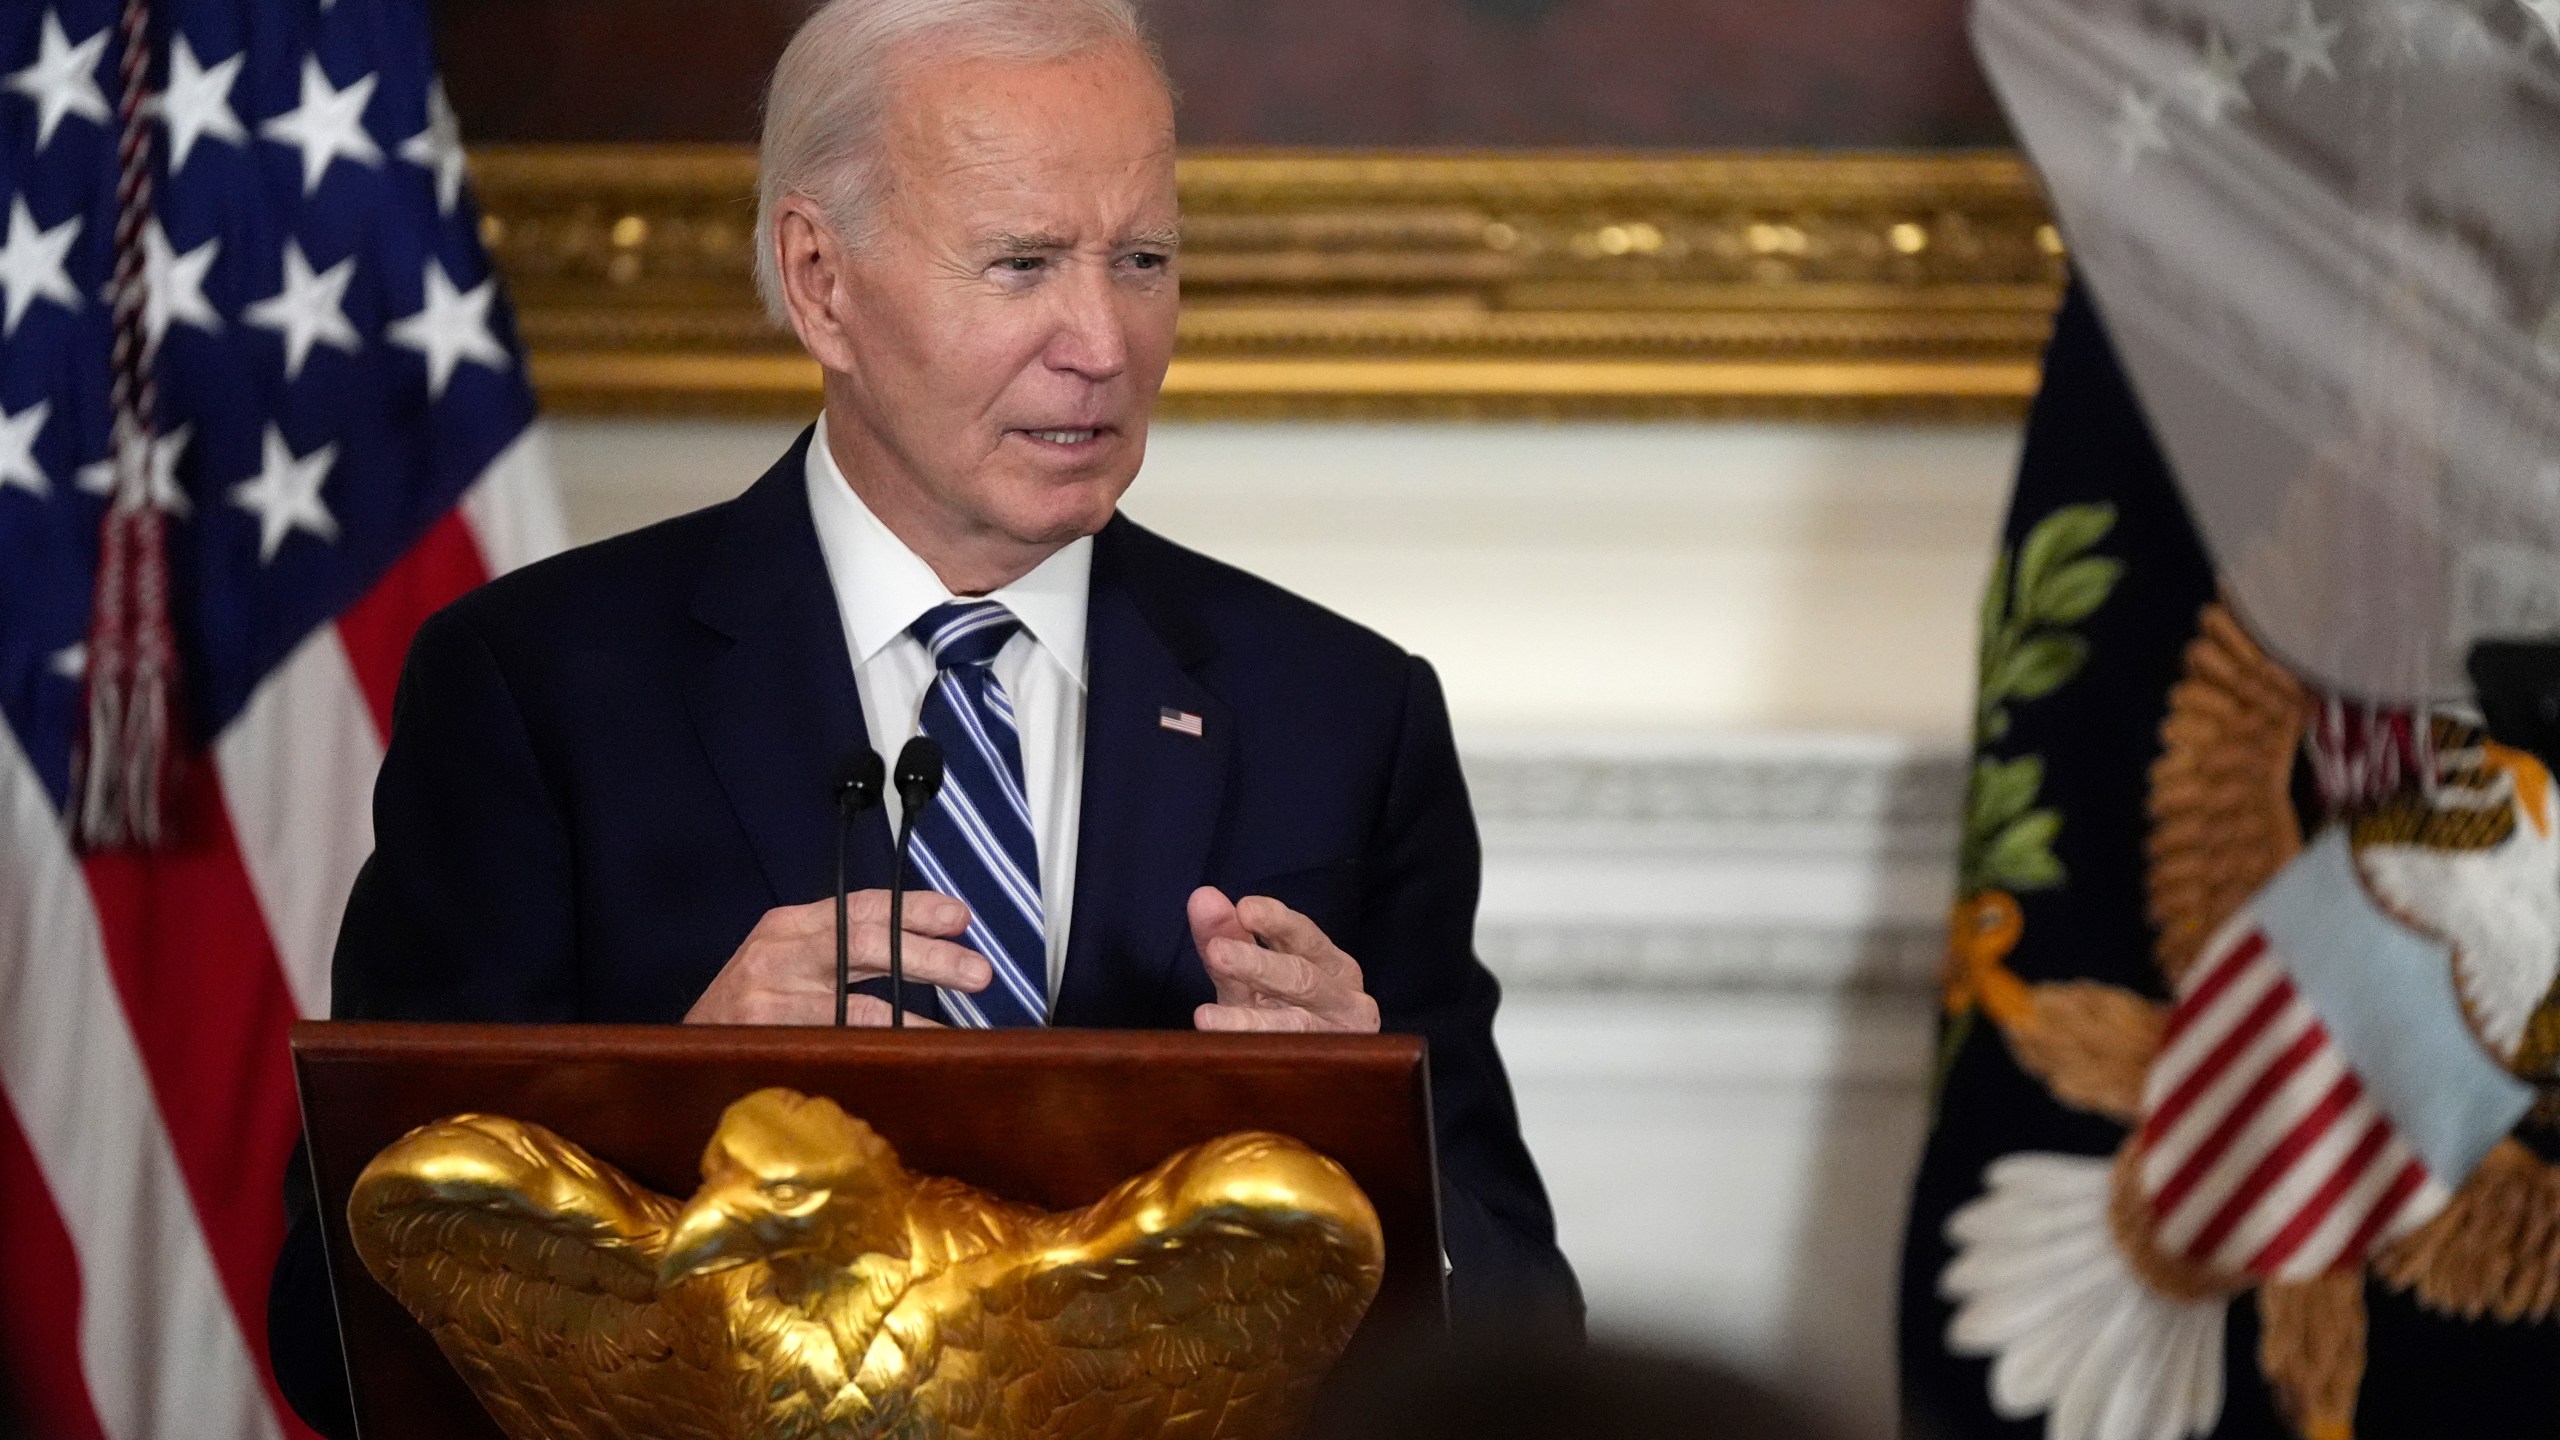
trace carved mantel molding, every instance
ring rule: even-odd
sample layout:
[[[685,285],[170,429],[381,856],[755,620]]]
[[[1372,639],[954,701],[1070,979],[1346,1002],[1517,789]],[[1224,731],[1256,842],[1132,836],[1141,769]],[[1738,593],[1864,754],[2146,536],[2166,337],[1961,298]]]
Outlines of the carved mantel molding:
[[[1694,737],[1667,744],[1578,737],[1469,747],[1463,762],[1485,842],[1486,882],[1476,938],[1481,955],[1515,996],[1872,997],[1925,1002],[1938,984],[1969,761],[1956,751],[1877,737]]]
[[[1758,415],[1961,418],[2014,414],[2028,396],[2063,273],[2062,246],[2029,171],[2009,152],[1888,154],[1344,153],[1242,150],[1183,156],[1185,314],[1165,408],[1185,417],[1623,416]],[[473,160],[487,237],[515,297],[536,380],[548,405],[570,413],[801,414],[815,403],[816,369],[758,313],[750,280],[754,155],[743,147],[486,147]]]

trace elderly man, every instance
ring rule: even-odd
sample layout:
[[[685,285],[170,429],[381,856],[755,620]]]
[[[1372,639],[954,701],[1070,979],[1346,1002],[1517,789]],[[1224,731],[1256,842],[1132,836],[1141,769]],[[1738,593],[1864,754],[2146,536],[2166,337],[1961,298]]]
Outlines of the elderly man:
[[[920,817],[904,953],[920,1020],[959,1024],[1415,1031],[1429,1038],[1453,1299],[1461,1317],[1574,1322],[1580,1306],[1489,1035],[1497,988],[1470,950],[1479,850],[1439,688],[1429,667],[1372,633],[1118,518],[1174,341],[1179,272],[1172,102],[1126,0],[837,0],[811,17],[776,69],[762,150],[759,285],[825,372],[822,421],[736,500],[543,563],[485,587],[427,623],[412,646],[376,800],[377,847],[351,898],[337,955],[336,1008],[343,1017],[499,1021],[827,1023],[834,1016],[830,789],[852,753],[934,735],[951,761],[945,794]],[[306,1215],[278,1275],[274,1351],[288,1394],[330,1430],[343,1420],[314,1232]],[[863,977],[885,971],[890,826],[871,816],[858,838],[853,953]],[[883,1023],[887,1000],[865,993],[852,1017]]]

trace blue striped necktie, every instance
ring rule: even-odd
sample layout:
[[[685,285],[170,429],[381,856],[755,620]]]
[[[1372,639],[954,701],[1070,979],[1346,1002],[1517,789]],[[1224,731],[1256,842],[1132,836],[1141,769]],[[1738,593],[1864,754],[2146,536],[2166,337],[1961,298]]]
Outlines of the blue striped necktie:
[[[973,916],[963,943],[990,961],[995,977],[978,995],[943,990],[946,1011],[958,1024],[978,1028],[1045,1025],[1047,1021],[1047,952],[1036,833],[1028,810],[1020,743],[1011,700],[992,671],[992,661],[1022,624],[1000,601],[958,601],[935,607],[908,629],[933,657],[939,671],[922,704],[919,729],[941,746],[946,778],[937,798],[916,821],[912,855],[921,884],[966,902]]]

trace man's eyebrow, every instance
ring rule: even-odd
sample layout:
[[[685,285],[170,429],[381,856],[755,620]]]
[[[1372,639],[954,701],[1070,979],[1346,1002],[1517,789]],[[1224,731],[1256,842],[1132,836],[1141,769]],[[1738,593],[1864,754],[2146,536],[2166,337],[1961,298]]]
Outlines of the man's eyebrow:
[[[1047,232],[997,232],[987,237],[985,243],[992,252],[1008,256],[1045,254],[1075,248],[1073,242],[1066,237]],[[1167,226],[1147,229],[1126,237],[1117,248],[1136,247],[1175,249],[1180,244],[1179,227]]]
[[[1033,255],[1074,248],[1072,242],[1064,237],[1044,232],[998,232],[988,237],[988,246],[999,253],[1007,255]]]

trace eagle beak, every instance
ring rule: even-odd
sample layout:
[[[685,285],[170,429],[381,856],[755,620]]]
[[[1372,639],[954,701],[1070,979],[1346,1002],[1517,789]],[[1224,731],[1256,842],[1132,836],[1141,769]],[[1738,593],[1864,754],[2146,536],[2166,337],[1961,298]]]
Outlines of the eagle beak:
[[[717,1189],[700,1195],[683,1209],[667,1239],[659,1270],[660,1284],[714,1272],[759,1258],[762,1247],[757,1244],[754,1226],[733,1214]]]

